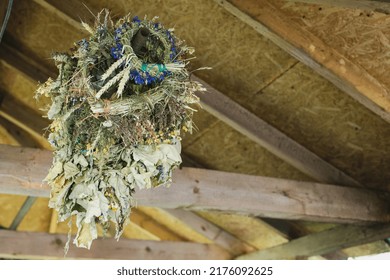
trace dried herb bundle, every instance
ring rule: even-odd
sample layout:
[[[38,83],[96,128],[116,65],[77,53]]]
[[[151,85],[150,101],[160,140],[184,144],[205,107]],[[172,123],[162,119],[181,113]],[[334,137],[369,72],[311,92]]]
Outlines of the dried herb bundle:
[[[134,203],[132,197],[136,188],[149,188],[170,183],[172,170],[181,163],[180,150],[180,131],[192,131],[192,115],[195,110],[191,106],[200,102],[193,93],[204,90],[201,85],[189,80],[189,73],[185,67],[193,50],[187,46],[173,34],[173,30],[165,28],[154,19],[150,21],[127,16],[113,23],[107,10],[104,10],[98,14],[94,28],[83,22],[83,26],[90,34],[90,38],[79,41],[70,54],[56,53],[53,57],[59,70],[59,76],[54,80],[50,79],[37,89],[37,94],[51,97],[52,103],[47,115],[52,121],[48,138],[55,150],[53,163],[45,180],[51,187],[51,196],[49,206],[59,212],[59,221],[63,221],[73,215],[77,217],[78,232],[74,242],[76,246],[90,248],[93,239],[97,238],[96,224],[100,224],[107,230],[111,221],[116,222],[116,237],[119,238]]]

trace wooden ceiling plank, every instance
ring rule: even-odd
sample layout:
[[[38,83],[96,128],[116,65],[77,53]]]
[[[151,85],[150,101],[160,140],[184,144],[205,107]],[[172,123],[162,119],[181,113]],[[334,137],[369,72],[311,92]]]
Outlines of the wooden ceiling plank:
[[[346,248],[379,240],[384,239],[390,236],[390,224],[381,224],[367,227],[362,227],[349,225],[335,228],[329,230],[311,234],[294,240],[288,243],[264,250],[253,252],[236,258],[242,260],[258,259],[301,259],[307,257],[318,255],[322,255]]]
[[[242,21],[252,27],[259,33],[273,42],[281,48],[303,63],[310,67],[343,91],[388,122],[390,122],[390,93],[381,83],[368,73],[365,69],[351,61],[329,46],[317,37],[290,20],[279,10],[274,7],[270,1],[266,0],[261,0],[256,2],[257,11],[254,17],[250,16],[248,11],[244,12],[247,1],[233,1],[234,5],[225,0],[215,0],[216,2]]]
[[[297,2],[313,4],[324,5],[329,5],[337,7],[348,8],[360,9],[365,10],[369,10],[382,13],[389,14],[390,14],[390,2],[385,0],[286,0],[292,2]]]
[[[202,244],[187,242],[159,241],[128,240],[122,239],[118,241],[112,238],[94,240],[91,250],[79,249],[71,247],[66,256],[67,259],[120,259],[145,260],[180,259],[184,260],[207,259],[230,259],[231,257],[227,252],[217,246],[209,244]],[[42,233],[23,232],[19,232],[4,230],[0,230],[0,257],[9,258],[60,259],[64,259],[64,253],[63,249],[67,239],[66,235]]]
[[[390,221],[390,205],[385,198],[385,194],[375,190],[327,185],[322,184],[231,173],[191,168],[184,168],[175,171],[173,184],[171,188],[160,187],[153,190],[139,190],[136,195],[138,205],[157,207],[172,209],[180,208],[190,210],[216,210],[264,217],[294,220],[298,219],[309,221],[340,223],[359,223],[382,222]],[[42,184],[42,180],[46,175],[52,161],[52,155],[49,151],[0,145],[0,192],[5,193],[47,197],[49,193],[48,186]]]

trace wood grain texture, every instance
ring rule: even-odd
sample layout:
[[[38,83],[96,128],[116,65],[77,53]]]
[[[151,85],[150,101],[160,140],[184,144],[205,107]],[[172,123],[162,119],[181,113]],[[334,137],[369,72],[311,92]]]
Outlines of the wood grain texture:
[[[180,208],[190,210],[215,210],[274,218],[343,223],[385,222],[390,220],[390,204],[386,201],[384,193],[363,189],[271,178],[191,168],[184,168],[175,171],[171,188],[160,187],[153,190],[139,190],[135,197],[140,205],[173,209]],[[51,152],[35,149],[14,147],[2,145],[0,149],[0,192],[5,193],[18,194],[34,196],[48,196],[48,187],[41,183],[51,163]]]
[[[327,45],[317,37],[303,29],[297,24],[289,20],[267,0],[258,1],[254,3],[247,0],[241,1],[236,1],[214,0],[228,11],[237,17],[297,59],[310,67],[362,104],[390,123],[390,92],[382,84],[359,65],[354,63]]]
[[[112,238],[108,239],[101,239],[95,240],[91,249],[89,250],[71,247],[65,259],[112,259],[135,260],[163,260],[167,259],[171,260],[220,259],[229,259],[230,255],[226,252],[217,246],[208,244],[201,244],[186,242],[129,240],[122,239],[119,241]],[[63,248],[67,240],[67,236],[65,235],[42,233],[14,232],[15,231],[0,230],[0,257],[7,258],[19,258],[24,259],[28,258],[39,259],[64,259],[64,253]]]
[[[236,258],[242,260],[257,259],[300,259],[317,255],[322,255],[327,253],[361,244],[363,244],[386,238],[390,236],[390,224],[381,224],[368,227],[361,227],[349,225],[316,233],[297,239],[285,244],[264,250],[251,253]]]

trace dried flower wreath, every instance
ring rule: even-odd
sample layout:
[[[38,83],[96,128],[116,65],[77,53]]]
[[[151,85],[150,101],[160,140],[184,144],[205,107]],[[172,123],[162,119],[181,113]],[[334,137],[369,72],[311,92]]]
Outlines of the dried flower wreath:
[[[45,180],[51,187],[50,207],[58,210],[60,222],[75,215],[78,231],[74,242],[75,246],[90,248],[92,241],[97,238],[97,224],[101,224],[106,231],[110,225],[110,220],[116,224],[116,239],[120,236],[126,221],[134,204],[133,195],[136,189],[150,188],[170,183],[173,169],[181,163],[180,150],[180,131],[192,131],[192,115],[195,110],[191,106],[200,102],[194,93],[205,89],[198,83],[190,80],[190,74],[186,68],[193,50],[175,36],[172,29],[167,29],[155,19],[149,20],[127,16],[113,23],[106,9],[98,14],[94,27],[82,22],[84,27],[90,34],[89,39],[84,39],[77,43],[71,54],[57,53],[52,56],[59,70],[59,76],[54,80],[50,79],[37,88],[37,96],[45,95],[51,98],[52,102],[47,114],[52,121],[48,138],[54,149],[53,163]]]

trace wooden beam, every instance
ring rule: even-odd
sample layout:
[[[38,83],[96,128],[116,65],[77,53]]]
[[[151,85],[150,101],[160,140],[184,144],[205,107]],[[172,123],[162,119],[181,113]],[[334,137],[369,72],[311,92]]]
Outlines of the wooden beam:
[[[320,158],[316,155],[275,128],[253,114],[202,80],[193,76],[193,80],[200,82],[208,89],[206,94],[200,94],[201,102],[204,109],[229,125],[238,131],[290,164],[302,172],[321,182],[351,186],[360,186],[362,185],[349,176]]]
[[[175,171],[173,184],[171,188],[162,187],[151,190],[137,190],[136,197],[139,205],[173,209],[180,208],[190,210],[215,210],[274,218],[341,223],[356,223],[385,222],[390,221],[390,203],[384,198],[385,194],[377,191],[367,189],[346,187],[263,177],[190,168]],[[0,192],[4,193],[46,197],[50,194],[48,188],[40,182],[44,178],[51,163],[52,154],[48,151],[0,145]]]
[[[231,3],[225,0],[214,0],[219,4],[242,21],[252,27],[259,33],[270,40],[297,59],[310,67],[343,91],[388,122],[390,122],[390,93],[388,89],[371,75],[362,67],[342,55],[307,30],[302,28],[297,24],[289,20],[287,16],[281,11],[274,7],[270,1],[266,0],[261,0],[254,2],[250,0],[232,0]]]
[[[109,239],[99,239],[94,241],[91,250],[82,249],[71,247],[66,257],[68,259],[112,259],[135,260],[151,260],[155,259],[159,260],[172,259],[182,260],[209,259],[227,259],[231,258],[229,254],[217,246],[209,244],[202,244],[187,242],[157,241],[127,240],[122,238],[119,242],[111,238]],[[67,240],[67,235],[26,232],[19,232],[4,230],[0,230],[0,257],[5,258],[17,258],[24,259],[28,258],[39,259],[64,259],[64,254],[63,248]]]
[[[390,224],[382,224],[368,227],[351,226],[351,225],[340,227],[312,234],[272,248],[254,252],[236,258],[242,260],[257,259],[300,259],[316,255],[322,255],[339,250],[357,245],[363,244],[390,237]]]
[[[390,14],[390,2],[387,0],[289,0],[287,1],[294,2],[298,2],[314,4],[323,5],[328,5],[345,8],[349,8],[367,10],[388,14]]]

